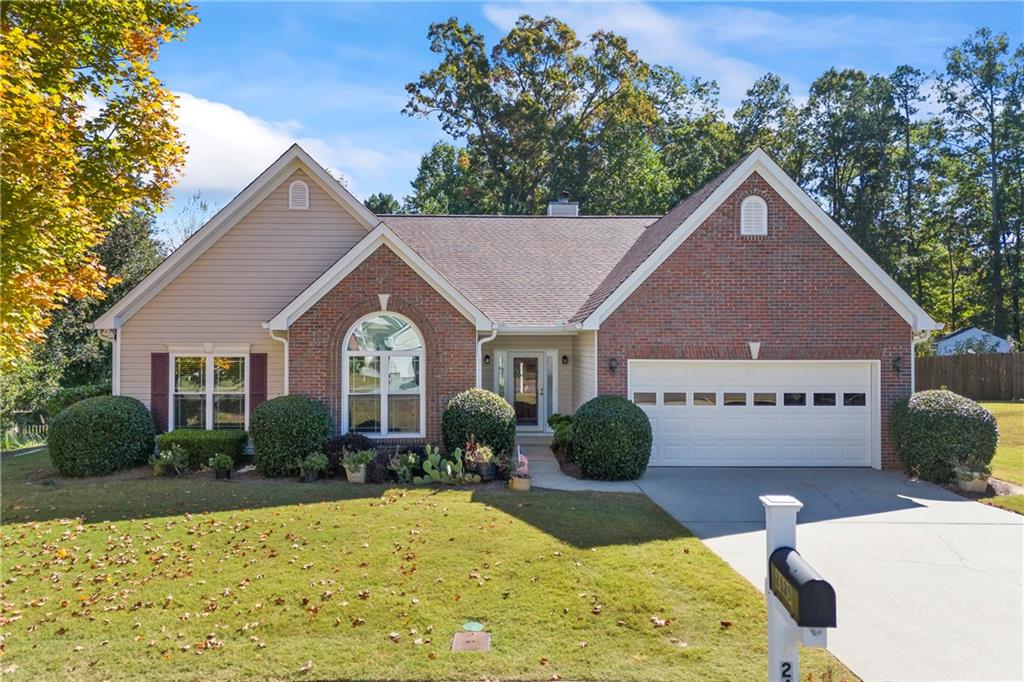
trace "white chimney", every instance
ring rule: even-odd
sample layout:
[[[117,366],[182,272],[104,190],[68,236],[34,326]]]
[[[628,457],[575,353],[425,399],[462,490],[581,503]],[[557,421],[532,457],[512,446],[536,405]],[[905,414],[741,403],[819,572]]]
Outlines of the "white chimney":
[[[578,211],[579,207],[578,202],[570,202],[568,199],[569,196],[567,192],[559,192],[557,201],[548,202],[547,216],[570,217],[575,217],[579,215]]]

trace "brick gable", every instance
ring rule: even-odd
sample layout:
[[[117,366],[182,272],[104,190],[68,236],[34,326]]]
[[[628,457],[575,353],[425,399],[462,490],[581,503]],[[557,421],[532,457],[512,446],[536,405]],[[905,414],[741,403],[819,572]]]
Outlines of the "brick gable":
[[[747,341],[761,341],[760,359],[849,359],[881,361],[881,426],[883,467],[899,466],[890,436],[889,419],[894,402],[910,394],[910,325],[863,280],[758,174],[747,179],[648,279],[603,322],[598,334],[598,392],[626,395],[627,383],[626,359],[632,358],[671,359],[750,359]],[[739,232],[740,202],[751,193],[763,197],[768,205],[768,237],[742,237]],[[902,357],[902,372],[898,375],[892,370],[892,358]],[[610,356],[618,358],[618,370],[612,374],[607,367]]]
[[[424,372],[426,408],[426,439],[430,442],[440,442],[440,418],[445,405],[453,395],[475,385],[476,339],[475,326],[387,247],[381,246],[291,325],[289,332],[290,392],[319,399],[329,406],[337,427],[341,425],[342,344],[348,331],[361,317],[380,310],[378,294],[390,294],[388,310],[404,315],[416,324],[424,338]]]

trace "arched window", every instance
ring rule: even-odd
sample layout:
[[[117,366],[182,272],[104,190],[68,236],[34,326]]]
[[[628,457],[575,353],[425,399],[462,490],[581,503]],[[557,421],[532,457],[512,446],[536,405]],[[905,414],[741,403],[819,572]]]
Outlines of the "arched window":
[[[764,199],[759,196],[752,195],[745,198],[741,205],[741,235],[752,236],[760,236],[767,235],[768,231],[767,220],[767,205]]]
[[[304,181],[296,180],[289,185],[289,190],[288,194],[289,200],[289,209],[296,210],[305,210],[309,208],[309,193],[308,186]]]
[[[423,348],[422,337],[414,324],[405,317],[389,312],[377,312],[362,318],[351,329],[345,339],[343,355],[343,427],[349,431],[379,436],[396,435],[403,437],[423,436],[424,402],[422,375],[423,369]]]

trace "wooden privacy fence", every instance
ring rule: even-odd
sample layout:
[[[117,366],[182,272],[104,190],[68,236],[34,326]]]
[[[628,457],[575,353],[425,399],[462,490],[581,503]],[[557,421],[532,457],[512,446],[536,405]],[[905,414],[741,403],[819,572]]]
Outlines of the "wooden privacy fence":
[[[1024,400],[1024,353],[979,353],[920,357],[916,358],[915,371],[915,391],[945,388],[975,400]]]

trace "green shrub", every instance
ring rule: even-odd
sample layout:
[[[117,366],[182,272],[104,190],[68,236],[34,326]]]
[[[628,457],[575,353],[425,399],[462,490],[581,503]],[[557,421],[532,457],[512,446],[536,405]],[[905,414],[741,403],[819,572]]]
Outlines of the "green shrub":
[[[478,443],[489,445],[496,453],[512,452],[514,448],[516,421],[515,413],[511,405],[498,395],[489,391],[477,388],[473,388],[458,394],[451,399],[445,408],[442,419],[442,427],[444,446],[450,452],[462,447],[474,436]]]
[[[238,464],[243,458],[248,437],[245,431],[234,429],[214,430],[192,429],[178,429],[157,436],[157,444],[160,451],[167,450],[176,445],[182,448],[187,458],[189,469],[193,471],[199,470],[206,466],[210,458],[217,453],[223,453],[231,457],[234,464]]]
[[[319,474],[326,472],[329,464],[328,459],[322,452],[315,452],[296,462],[296,466],[302,475],[304,475],[309,472],[313,472]]]
[[[154,425],[150,413],[142,403],[134,398],[119,396],[99,396],[76,402],[58,414],[49,424],[47,443],[51,460],[61,475],[77,477],[103,475],[146,463],[154,451]]]
[[[909,400],[900,402],[893,411],[892,431],[897,451],[905,469],[911,475],[938,483],[950,483],[956,480],[956,468],[961,465],[971,468],[981,469],[989,464],[994,456],[998,438],[998,430],[995,418],[989,411],[974,401],[947,390],[929,390],[913,394]]]
[[[217,471],[230,471],[234,466],[236,462],[232,457],[224,453],[217,453],[208,460],[207,464],[208,468]]]
[[[322,403],[304,396],[295,395],[279,397],[262,403],[253,413],[250,419],[250,432],[253,442],[255,467],[265,476],[288,476],[297,472],[297,462],[314,453],[322,450],[332,431],[332,420],[327,407]]]
[[[374,448],[354,451],[346,451],[343,456],[343,465],[346,470],[356,472],[362,467],[369,465],[377,456],[377,452]]]
[[[46,400],[43,406],[43,411],[51,418],[71,405],[87,398],[102,396],[109,396],[111,392],[111,384],[107,382],[100,383],[58,388],[55,393]]]
[[[575,455],[585,477],[606,480],[630,480],[639,478],[645,471],[651,454],[652,432],[649,420],[643,410],[624,398],[616,396],[598,396],[584,404],[577,410],[572,423],[572,439]]]
[[[572,422],[572,416],[559,413],[554,413],[548,417],[547,422],[549,426],[552,430],[556,430],[560,425],[570,423]]]
[[[566,459],[571,462],[576,462],[576,457],[573,442],[574,427],[572,421],[561,421],[555,428],[552,440],[552,449],[563,454]]]

